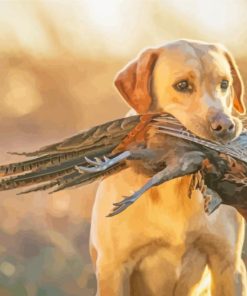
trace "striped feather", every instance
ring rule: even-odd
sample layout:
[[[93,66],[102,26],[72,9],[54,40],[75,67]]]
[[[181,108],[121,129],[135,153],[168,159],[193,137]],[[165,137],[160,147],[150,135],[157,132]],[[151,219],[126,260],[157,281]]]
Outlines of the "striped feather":
[[[119,119],[90,129],[58,143],[47,146],[37,151],[28,153],[17,153],[21,155],[36,157],[34,159],[28,160],[0,166],[0,175],[5,176],[22,173],[24,172],[47,168],[67,162],[70,159],[77,159],[83,156],[93,155],[94,156],[101,156],[100,150],[104,151],[105,154],[114,149],[129,132],[134,127],[138,124],[140,117],[139,115],[130,117]],[[105,150],[105,147],[109,147],[108,151]]]
[[[142,117],[139,115],[119,119],[91,128],[65,140],[45,147],[37,151],[28,153],[20,153],[33,158],[23,161],[0,166],[0,174],[5,177],[0,180],[0,190],[6,190],[39,184],[32,189],[26,190],[29,192],[39,190],[44,190],[52,187],[74,182],[78,177],[83,183],[85,177],[75,171],[75,166],[79,165],[88,166],[85,157],[91,158],[96,157],[110,156],[112,152],[128,134],[140,121]],[[93,178],[93,174],[88,179]]]
[[[101,143],[101,145],[106,145],[115,138],[118,139],[124,137],[140,120],[140,115],[137,115],[129,117],[123,118],[111,121],[101,125],[96,126],[57,143],[46,146],[36,151],[30,152],[26,152],[18,153],[12,152],[12,154],[16,154],[31,157],[37,157],[43,155],[50,155],[60,153],[72,152],[83,150],[88,150],[93,149],[96,143]]]
[[[27,186],[47,181],[51,180],[75,171],[75,165],[87,165],[87,162],[85,160],[85,155],[80,157],[71,159],[62,163],[37,170],[27,173],[8,178],[5,178],[0,181],[0,190],[5,190],[14,189],[20,187]],[[105,147],[99,151],[98,151],[97,155],[102,156],[106,155],[111,152],[115,145]],[[95,156],[90,153],[86,154],[89,158]]]

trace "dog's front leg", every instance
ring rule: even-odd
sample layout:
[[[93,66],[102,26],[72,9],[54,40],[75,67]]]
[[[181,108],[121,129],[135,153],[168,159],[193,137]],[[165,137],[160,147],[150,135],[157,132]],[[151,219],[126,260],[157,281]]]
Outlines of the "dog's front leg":
[[[127,269],[124,265],[118,266],[115,265],[110,262],[97,262],[97,270],[96,274],[97,280],[97,292],[96,296],[125,296],[129,295],[129,285],[128,278],[129,278]]]
[[[243,218],[233,209],[224,205],[217,211],[224,211],[226,218],[231,216],[233,218],[229,227],[218,229],[218,231],[221,231],[222,239],[218,240],[212,237],[209,241],[213,242],[212,248],[208,249],[208,263],[211,273],[211,292],[212,296],[247,296],[247,278],[246,269],[243,261],[241,258],[242,249],[244,237],[244,226],[245,224]],[[231,215],[232,210],[236,214]]]
[[[246,271],[244,263],[241,259],[237,267],[235,264],[230,264],[225,260],[217,260],[220,258],[214,258],[210,265],[211,272],[212,278],[211,292],[212,296],[247,296],[247,282]]]

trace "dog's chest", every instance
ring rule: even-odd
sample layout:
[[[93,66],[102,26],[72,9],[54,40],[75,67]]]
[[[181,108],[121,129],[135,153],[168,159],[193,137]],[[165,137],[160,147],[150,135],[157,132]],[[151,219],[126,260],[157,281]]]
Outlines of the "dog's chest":
[[[201,235],[205,224],[206,216],[204,213],[204,203],[202,195],[199,191],[194,191],[190,199],[187,196],[189,176],[185,178],[177,179],[150,190],[148,198],[150,203],[146,206],[145,217],[148,222],[148,227],[144,229],[150,244],[145,245],[145,249],[141,249],[139,254],[136,253],[136,258],[139,262],[134,273],[133,282],[133,286],[145,286],[140,295],[144,296],[161,295],[193,295],[193,288],[203,275],[206,265],[206,254],[199,252],[196,246],[196,242]],[[195,280],[191,279],[191,284],[183,287],[185,281],[194,276]],[[174,293],[175,289],[178,289],[178,294]],[[193,265],[187,263],[193,261]]]
[[[206,266],[206,256],[195,249],[191,248],[185,251],[183,247],[171,248],[161,247],[152,252],[150,247],[150,252],[140,261],[135,270],[131,279],[131,285],[136,294],[133,295],[138,295],[138,287],[142,287],[140,295],[144,296],[165,295],[185,295],[187,296],[192,295],[193,287],[197,281],[201,279]],[[190,284],[185,287],[183,287],[185,280],[194,276],[195,276],[195,280],[192,279]],[[193,262],[193,266],[186,263],[188,262]]]

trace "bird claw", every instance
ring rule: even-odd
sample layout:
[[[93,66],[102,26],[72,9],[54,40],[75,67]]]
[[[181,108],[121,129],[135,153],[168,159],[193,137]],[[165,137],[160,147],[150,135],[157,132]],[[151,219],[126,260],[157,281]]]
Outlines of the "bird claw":
[[[100,158],[96,157],[94,157],[95,161],[94,161],[89,158],[85,156],[85,161],[86,159],[87,163],[95,165],[98,165],[102,163],[103,162]]]
[[[139,196],[139,193],[137,192],[136,191],[133,195],[129,196],[122,196],[125,198],[119,202],[115,203],[113,203],[114,208],[113,208],[112,212],[108,215],[107,216],[107,217],[111,217],[118,214],[122,212],[128,207],[134,203]]]
[[[106,217],[112,217],[124,211],[128,206],[129,205],[123,205],[119,207],[115,207],[112,211],[112,212],[107,215]]]
[[[85,157],[85,161],[86,160],[88,164],[90,164],[95,165],[92,167],[78,166],[74,167],[78,170],[79,173],[89,172],[93,173],[94,172],[98,172],[103,171],[110,167],[112,165],[112,161],[108,157],[104,156],[104,160],[99,159],[101,158],[96,157],[94,158],[95,160],[90,159],[87,157]]]
[[[86,160],[88,164],[93,165],[92,167],[78,166],[74,167],[78,170],[79,173],[89,172],[93,173],[94,172],[99,172],[104,171],[110,167],[128,158],[131,154],[131,152],[129,151],[124,151],[124,152],[111,159],[105,156],[103,156],[103,160],[97,157],[93,158],[96,160],[89,159],[88,157],[85,157],[85,161]]]
[[[119,202],[113,203],[114,206],[118,207],[124,204],[131,202],[132,202],[132,203],[136,200],[133,198],[135,194],[134,194],[130,196],[122,196],[124,199]]]

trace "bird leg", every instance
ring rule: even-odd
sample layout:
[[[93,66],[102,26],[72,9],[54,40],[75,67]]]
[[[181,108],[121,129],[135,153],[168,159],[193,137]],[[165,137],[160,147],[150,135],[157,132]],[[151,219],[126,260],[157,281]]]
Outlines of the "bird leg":
[[[127,159],[131,154],[131,152],[130,151],[126,151],[122,153],[111,159],[107,158],[109,157],[104,156],[104,160],[102,160],[99,158],[95,157],[95,161],[90,159],[86,157],[85,158],[88,164],[94,165],[93,167],[77,166],[75,166],[78,172],[84,174],[82,173],[88,172],[93,173],[107,170],[107,169],[120,162]]]
[[[185,153],[182,157],[176,157],[176,162],[174,165],[174,158],[173,161],[173,165],[169,165],[169,161],[167,164],[167,167],[156,174],[141,188],[132,195],[117,203],[113,204],[115,207],[111,213],[107,216],[110,217],[116,215],[123,211],[137,200],[141,195],[154,186],[157,186],[165,182],[175,178],[194,173],[200,168],[203,160],[204,160],[205,156],[202,152],[194,151]]]

